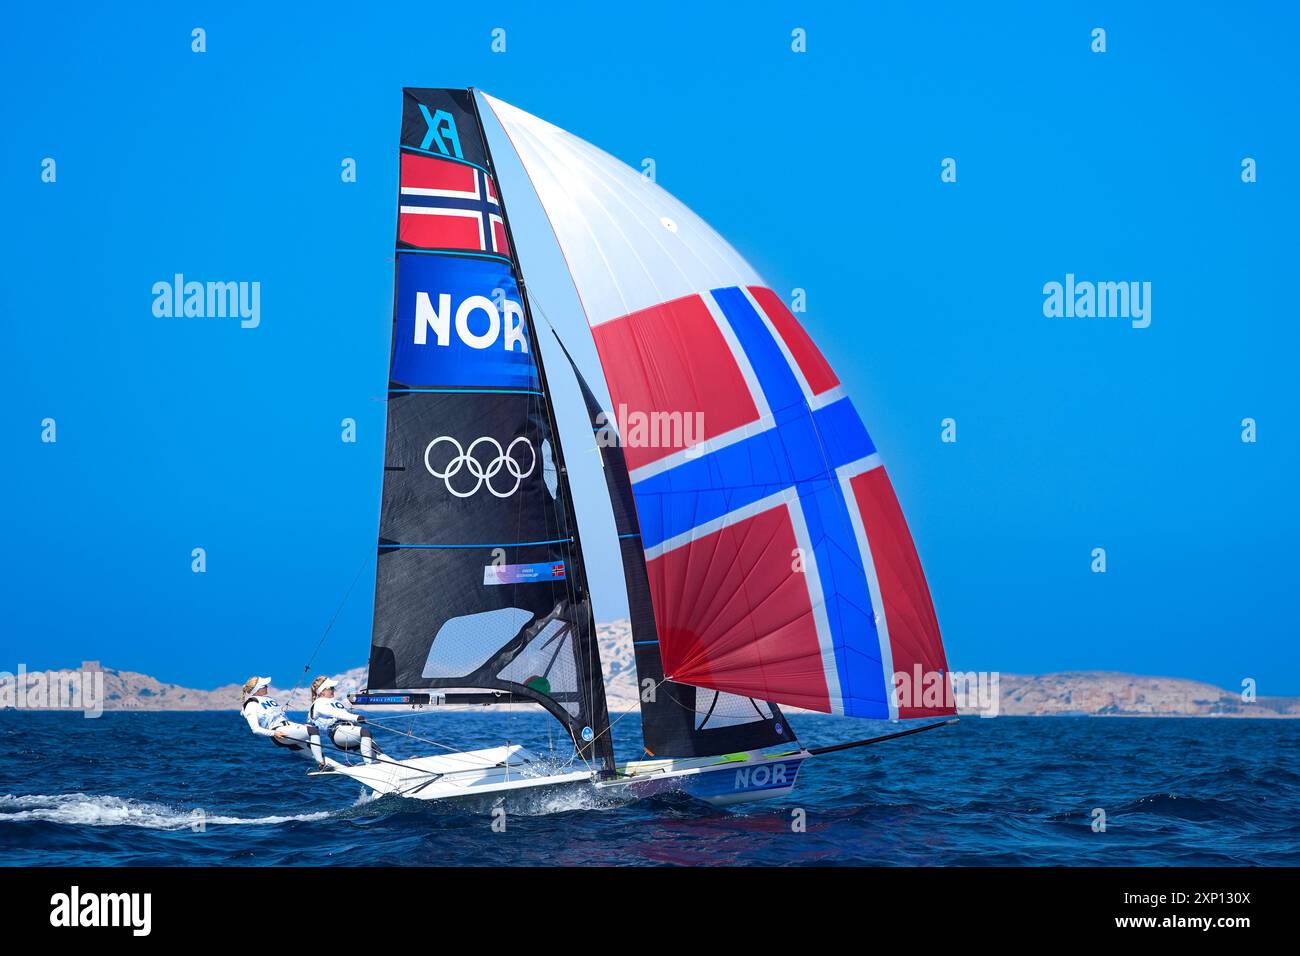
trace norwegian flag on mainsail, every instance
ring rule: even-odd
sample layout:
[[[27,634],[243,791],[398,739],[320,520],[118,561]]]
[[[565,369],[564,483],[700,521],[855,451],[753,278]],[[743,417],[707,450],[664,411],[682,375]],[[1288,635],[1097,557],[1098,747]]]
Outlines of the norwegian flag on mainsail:
[[[399,223],[398,241],[419,248],[476,251],[508,256],[509,249],[495,184],[491,176],[480,167],[454,159],[420,155],[404,150],[401,155]]]

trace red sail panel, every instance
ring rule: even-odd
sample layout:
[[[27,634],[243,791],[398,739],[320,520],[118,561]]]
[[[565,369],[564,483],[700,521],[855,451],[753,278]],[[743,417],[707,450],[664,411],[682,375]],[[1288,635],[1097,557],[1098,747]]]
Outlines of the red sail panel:
[[[758,698],[779,687],[783,703],[823,712],[831,710],[810,594],[805,582],[789,572],[790,556],[798,544],[788,509],[774,508],[696,539],[690,546],[673,549],[647,563],[665,673],[676,681]],[[757,613],[750,595],[763,595],[763,608]]]
[[[682,450],[672,445],[671,419],[654,419],[654,415],[675,415],[676,422],[701,421],[704,430],[697,438],[706,441],[758,418],[756,407],[728,345],[701,298],[696,295],[635,312],[592,329],[612,397],[629,469],[633,471]],[[657,422],[667,422],[667,437],[659,427],[652,436],[649,429]]]
[[[772,323],[806,380],[813,395],[819,395],[839,385],[839,380],[814,342],[786,306],[772,290],[752,285],[749,290]]]
[[[883,468],[875,468],[849,480],[870,548],[872,563],[879,587],[895,674],[906,675],[907,694],[902,695],[898,708],[899,718],[949,715],[956,711],[945,698],[926,707],[924,675],[947,673],[947,662],[930,593],[913,540],[890,481]],[[922,675],[919,688],[916,675]]]

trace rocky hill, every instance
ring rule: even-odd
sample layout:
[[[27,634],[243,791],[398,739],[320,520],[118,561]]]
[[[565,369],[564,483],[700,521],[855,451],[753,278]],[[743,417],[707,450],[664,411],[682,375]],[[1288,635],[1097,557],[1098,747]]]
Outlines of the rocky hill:
[[[1300,697],[1261,697],[1247,705],[1238,695],[1204,683],[1179,678],[1149,677],[1113,672],[1085,671],[1032,676],[1000,674],[1000,714],[1011,716],[1053,716],[1074,715],[1119,716],[1300,717]],[[165,683],[145,674],[100,667],[96,662],[90,666],[102,671],[105,710],[222,710],[238,707],[241,686],[234,682],[212,690],[198,690]],[[637,691],[629,622],[617,621],[598,627],[610,711],[635,710]],[[21,675],[25,700],[43,692],[38,688],[60,677],[60,672],[34,672]],[[294,709],[306,708],[306,688],[276,687],[273,692]],[[364,666],[335,675],[344,692],[362,689],[365,676]],[[0,673],[0,707],[12,706],[15,697],[17,678]]]
[[[1114,672],[1086,671],[1056,673],[1033,676],[1002,674],[1000,680],[1001,713],[1005,715],[1040,716],[1064,715],[1125,716],[1270,717],[1300,717],[1300,697],[1259,697],[1252,703],[1244,703],[1239,693],[1232,693],[1209,684],[1178,678],[1140,676]]]

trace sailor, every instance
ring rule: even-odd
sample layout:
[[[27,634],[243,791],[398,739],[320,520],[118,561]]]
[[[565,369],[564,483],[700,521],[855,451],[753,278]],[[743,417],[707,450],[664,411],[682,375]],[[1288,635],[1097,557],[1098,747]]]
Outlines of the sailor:
[[[273,743],[310,756],[315,760],[320,770],[328,769],[322,754],[318,730],[315,726],[300,724],[288,719],[281,704],[269,695],[270,677],[253,676],[243,686],[243,703],[241,711],[251,730],[255,735],[272,738]]]
[[[383,757],[382,752],[375,746],[370,729],[364,726],[365,717],[350,710],[345,703],[335,697],[336,682],[321,674],[311,684],[312,700],[308,720],[312,727],[331,739],[338,748],[345,751],[359,750],[366,764],[372,764],[377,757]]]

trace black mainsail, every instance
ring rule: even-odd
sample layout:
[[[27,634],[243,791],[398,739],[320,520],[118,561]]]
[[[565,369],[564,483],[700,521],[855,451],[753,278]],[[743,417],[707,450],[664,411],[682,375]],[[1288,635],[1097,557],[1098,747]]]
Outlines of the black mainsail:
[[[404,89],[394,311],[374,620],[367,695],[445,690],[449,699],[486,702],[525,701],[542,705],[567,728],[581,757],[613,767],[613,753],[593,617],[572,499],[536,335],[495,174],[472,94],[466,90]]]

